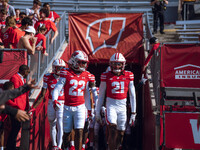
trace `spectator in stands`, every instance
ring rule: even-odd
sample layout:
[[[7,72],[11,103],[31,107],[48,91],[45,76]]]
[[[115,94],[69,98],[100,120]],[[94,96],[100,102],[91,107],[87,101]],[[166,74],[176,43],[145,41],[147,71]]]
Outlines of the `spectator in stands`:
[[[32,19],[31,19],[28,17],[24,17],[21,22],[21,24],[20,29],[24,31],[24,30],[28,28],[28,26],[33,26],[33,24]]]
[[[50,29],[52,29],[54,33],[54,35],[51,39],[51,43],[53,43],[53,42],[58,35],[58,33],[55,23],[51,21],[47,18],[49,15],[49,11],[47,9],[43,8],[40,10],[40,14],[41,20],[37,21],[34,27],[35,27],[36,30],[40,25],[40,24],[44,24],[47,29],[46,33],[44,34],[47,34]]]
[[[7,114],[3,113],[1,113],[0,116],[0,149],[2,150],[4,146],[4,121],[6,120],[7,116]],[[14,88],[14,84],[12,82],[8,81],[4,83],[3,86],[3,90],[15,89]],[[8,107],[10,107],[9,105]],[[13,109],[15,109],[14,107]]]
[[[3,44],[4,42],[4,47],[7,48],[12,48],[12,45],[10,43],[12,35],[13,29],[13,28],[16,24],[14,17],[8,16],[6,19],[6,27],[1,30],[1,34],[0,36],[2,40]]]
[[[38,89],[38,86],[35,86],[35,80],[29,80],[28,83],[16,89],[12,90],[7,90],[0,92],[0,104],[1,106],[5,105],[5,104],[9,99],[13,99],[27,92],[31,89],[33,88]],[[1,109],[0,113],[2,112],[2,108],[3,110],[7,107],[1,107]]]
[[[44,24],[40,24],[40,25],[37,30],[37,32],[35,36],[36,38],[37,36],[37,40],[36,44],[37,46],[40,42],[41,40],[42,42],[42,53],[46,56],[48,56],[48,53],[46,51],[46,39],[45,34],[47,29],[46,28]]]
[[[25,35],[25,31],[24,31],[27,27],[32,25],[32,21],[29,17],[25,17],[27,18],[23,19],[22,24],[23,24],[20,28],[16,27],[13,28],[13,30],[10,43],[12,44],[12,48],[15,48],[16,50],[17,46],[17,45],[21,37],[23,37]]]
[[[158,24],[158,19],[159,17],[160,25],[160,32],[161,34],[165,34],[164,31],[164,12],[166,9],[166,5],[168,4],[168,0],[151,0],[151,5],[155,6],[153,8],[154,22],[153,26],[154,30],[154,34],[158,33],[157,32]]]
[[[12,103],[12,100],[8,100],[8,101],[5,106],[5,108],[1,113],[3,114],[4,113],[12,116],[15,117],[16,120],[20,121],[24,121],[29,120],[29,117],[26,111],[19,109],[17,109],[8,105],[11,101]],[[9,90],[14,89],[14,85],[13,82],[9,81],[8,81],[4,83],[3,88],[4,92],[6,90]],[[30,87],[29,87],[30,85],[26,86],[28,85],[23,86],[27,88],[23,91],[25,92],[21,91],[19,92],[21,93],[16,96],[12,98],[9,99],[13,99],[13,98],[17,97],[30,89]],[[31,84],[35,84],[35,83],[34,79],[33,82],[31,81],[33,83],[28,83]]]
[[[34,36],[36,32],[35,31],[34,27],[30,26],[28,26],[27,29],[23,30],[25,31],[25,35],[22,37],[20,39],[18,43],[17,49],[18,48],[23,49],[27,49],[27,53],[30,55],[34,55],[35,54],[36,46],[37,38],[35,37]],[[31,41],[32,43],[29,42]]]
[[[39,22],[40,18],[39,11],[42,4],[41,3],[39,0],[34,0],[33,3],[33,7],[31,8],[27,8],[26,11],[26,15],[30,17],[32,20],[33,22],[33,26],[38,20]]]
[[[19,20],[16,24],[16,25],[18,28],[21,27],[22,20],[26,17],[26,13],[24,12],[20,12],[19,16]],[[31,21],[31,24],[29,24],[30,26],[34,23],[32,23],[32,18],[31,20],[28,16],[27,19],[28,17]],[[26,27],[25,26],[25,28],[26,28]]]
[[[21,37],[23,37],[25,35],[25,31],[21,30],[23,29],[17,27],[16,25],[13,29],[11,36],[11,40],[10,38],[11,41],[10,42],[12,46],[12,48],[16,49],[19,41]]]
[[[147,57],[144,63],[143,72],[145,71],[147,66],[151,59],[155,51],[159,48],[160,44],[158,41],[159,40],[155,37],[152,37],[152,39],[151,37],[149,41],[152,48],[151,48],[150,52]]]
[[[4,122],[7,117],[7,115],[9,115],[13,117],[15,117],[15,119],[21,122],[22,121],[24,121],[29,120],[29,116],[26,111],[14,108],[8,105],[5,105],[5,107],[1,113],[0,116],[1,114],[0,130],[1,147],[0,149],[3,149],[4,145],[4,126]],[[14,85],[13,82],[9,81],[5,82],[3,85],[3,89],[4,91],[14,89]],[[5,124],[5,125],[9,125],[7,124]],[[14,96],[13,98],[15,98]]]
[[[5,28],[6,24],[5,25],[7,16],[7,11],[5,9],[1,9],[0,12],[0,29]]]
[[[7,16],[11,16],[15,18],[16,18],[16,15],[14,7],[8,4],[9,0],[1,0],[1,4],[2,4],[0,7],[0,9],[5,9],[7,12]]]
[[[7,144],[6,146],[7,150],[15,150],[16,148],[16,139],[19,131],[21,127],[21,123],[13,117],[11,115],[11,122],[12,126],[10,134],[8,137]],[[19,67],[19,71],[10,78],[10,81],[13,82],[14,86],[14,88],[18,88],[26,83],[26,79],[27,77],[30,72],[29,67],[26,65],[22,65]],[[27,110],[29,109],[29,105],[28,92],[27,92],[12,100],[10,100],[6,103],[9,105],[15,108],[26,111]]]
[[[15,9],[16,17],[15,19],[17,24],[19,21],[19,19],[20,9]]]
[[[49,3],[44,3],[43,6],[43,8],[45,8],[49,11],[49,15],[48,18],[52,21],[56,23],[60,21],[61,19],[59,15],[54,11],[52,11],[51,12]]]

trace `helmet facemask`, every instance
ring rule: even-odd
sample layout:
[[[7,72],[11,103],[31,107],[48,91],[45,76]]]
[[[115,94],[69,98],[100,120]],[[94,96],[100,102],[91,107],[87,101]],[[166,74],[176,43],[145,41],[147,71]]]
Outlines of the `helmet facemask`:
[[[61,70],[65,67],[61,66],[53,66],[53,71],[56,75],[60,75],[60,70]]]
[[[55,74],[59,76],[60,74],[60,70],[61,70],[66,66],[64,61],[61,59],[58,59],[54,60],[54,61],[52,65],[52,70]]]
[[[110,61],[110,67],[112,72],[116,74],[120,73],[124,70],[126,61],[124,57],[121,53],[115,53],[115,54],[111,56]]]
[[[124,70],[125,66],[125,62],[110,62],[111,71],[114,73],[120,73]]]

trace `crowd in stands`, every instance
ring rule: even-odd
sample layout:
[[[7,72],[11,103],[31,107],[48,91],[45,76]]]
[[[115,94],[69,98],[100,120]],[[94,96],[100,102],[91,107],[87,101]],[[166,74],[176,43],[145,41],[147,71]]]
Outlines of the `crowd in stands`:
[[[51,39],[51,44],[54,41],[58,34],[58,32],[55,23],[59,22],[61,19],[59,15],[55,12],[50,10],[50,5],[47,3],[42,4],[39,0],[34,0],[33,2],[33,6],[30,8],[26,8],[25,12],[20,10],[21,9],[15,9],[14,6],[9,5],[9,0],[1,0],[0,3],[0,42],[1,48],[7,48],[12,49],[23,48],[27,49],[28,54],[33,55],[34,55],[36,49],[37,50],[41,50],[44,55],[47,56],[46,49],[46,39],[45,35],[49,32],[48,31],[52,29],[54,33],[54,35]],[[42,40],[42,46],[37,47],[37,46]]]
[[[47,3],[42,4],[39,0],[33,0],[33,6],[24,10],[16,9],[11,5],[9,4],[9,0],[0,0],[0,48],[2,49],[6,48],[11,49],[27,49],[27,53],[30,55],[34,55],[36,51],[42,51],[43,56],[48,56],[48,53],[46,51],[46,35],[48,31],[52,29],[54,33],[50,40],[52,44],[58,35],[58,32],[55,23],[58,23],[61,19],[59,15],[55,12],[50,10],[50,5]],[[27,114],[27,110],[29,110],[28,93],[25,93],[15,99],[9,100],[6,104],[6,110],[4,113],[8,114],[11,121],[9,126],[12,125],[10,134],[6,135],[8,136],[4,143],[3,125],[4,119],[5,121],[7,115],[0,114],[0,149],[3,149],[3,146],[6,145],[7,150],[12,150],[16,149],[16,142],[17,136],[21,127],[21,122],[23,122],[30,119]],[[17,73],[11,77],[10,81],[6,82],[4,90],[16,88],[22,86],[26,83],[25,78],[30,72],[29,67],[23,64],[19,69],[18,73]],[[10,106],[13,110],[11,112]]]

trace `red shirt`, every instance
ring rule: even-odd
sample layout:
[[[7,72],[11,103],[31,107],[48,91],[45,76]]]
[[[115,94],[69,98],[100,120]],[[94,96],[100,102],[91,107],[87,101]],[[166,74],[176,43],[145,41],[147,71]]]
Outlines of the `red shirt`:
[[[127,94],[129,87],[129,83],[134,80],[134,76],[132,72],[128,71],[125,71],[125,69],[122,74],[119,76],[114,75],[111,71],[102,73],[101,76],[101,82],[106,82],[106,97],[109,97],[115,99],[123,99],[127,98]]]
[[[4,45],[5,48],[9,48],[9,44],[11,40],[12,34],[13,34],[12,31],[13,33],[13,28],[11,27],[9,27],[3,34],[1,29],[1,36],[0,36]]]
[[[20,30],[19,28],[15,28],[14,30],[13,28],[13,34],[12,34],[10,43],[12,44],[12,48],[16,49],[17,47],[17,45],[21,37],[25,35],[25,31]]]
[[[15,108],[23,110],[27,110],[29,106],[28,93],[30,92],[27,92],[14,99],[12,100],[10,100],[6,103],[9,105]],[[22,79],[18,73],[17,73],[10,78],[11,83],[12,81],[14,85],[14,88],[18,88],[23,85],[24,85],[25,81],[26,82],[25,78],[23,83]]]
[[[17,23],[19,21],[19,17],[17,18],[16,16],[16,19],[15,19]]]
[[[84,95],[85,89],[86,91],[86,86],[88,82],[95,82],[95,78],[94,75],[93,75],[87,71],[85,71],[78,75],[74,73],[74,71],[68,68],[66,68],[62,70],[60,74],[60,77],[66,78],[66,83],[64,87],[65,99],[65,105],[70,106],[78,106],[85,103]]]
[[[37,39],[36,45],[38,45],[38,42],[39,44],[41,40],[42,41],[43,53],[45,52],[46,48],[46,38],[43,34],[39,33],[34,36],[38,38]]]
[[[6,24],[5,25],[5,21],[0,20],[0,28],[5,28]]]
[[[158,43],[154,44],[154,45],[151,50],[146,59],[144,63],[145,66],[148,64],[152,57],[154,53],[154,51],[158,49],[160,44],[161,43]]]
[[[52,99],[52,93],[55,87],[55,86],[57,83],[59,79],[60,78],[55,78],[54,73],[47,73],[49,74],[45,74],[43,78],[44,84],[46,84],[45,87],[47,84],[47,87],[49,91],[49,97],[47,98]],[[64,94],[64,90],[63,88],[60,92],[58,99],[59,100],[65,100]]]
[[[21,27],[21,23],[16,23],[16,25],[18,28]]]
[[[47,34],[50,29],[52,29],[54,32],[58,30],[57,29],[55,23],[49,20],[39,20],[39,22],[38,20],[34,26],[34,27],[36,31],[37,29],[40,25],[40,24],[44,24],[46,26],[47,30],[45,34]]]
[[[55,12],[54,11],[50,11],[50,13],[48,17],[51,21],[55,22],[56,19],[61,17]]]

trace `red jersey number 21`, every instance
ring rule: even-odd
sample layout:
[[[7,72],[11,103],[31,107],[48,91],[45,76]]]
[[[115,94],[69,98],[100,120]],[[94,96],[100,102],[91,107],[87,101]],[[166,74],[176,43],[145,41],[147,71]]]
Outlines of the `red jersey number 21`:
[[[112,87],[115,87],[112,89],[112,93],[124,93],[124,82],[123,81],[119,82],[118,81],[114,81],[113,83],[112,81]]]

